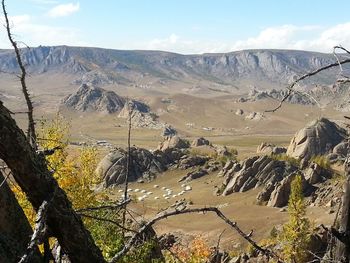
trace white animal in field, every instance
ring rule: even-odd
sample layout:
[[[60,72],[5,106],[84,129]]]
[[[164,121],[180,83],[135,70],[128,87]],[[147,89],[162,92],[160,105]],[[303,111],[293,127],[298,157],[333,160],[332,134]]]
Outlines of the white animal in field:
[[[178,197],[177,196],[176,194],[171,196],[174,198]]]
[[[142,189],[144,190],[139,191],[142,193],[146,193],[146,190]]]
[[[127,192],[131,192],[133,190],[129,188],[128,190],[127,188]]]
[[[166,186],[165,188],[164,186],[160,189],[165,190],[166,190]]]
[[[154,199],[157,200],[160,198],[157,196],[155,196]]]
[[[191,191],[192,189],[192,187],[188,185],[187,185],[184,190],[187,191]]]
[[[143,197],[138,197],[138,201],[144,201],[144,197],[142,196]]]
[[[154,193],[150,191],[146,193],[148,194],[146,195],[152,195]]]
[[[156,188],[159,188],[159,185],[155,185],[152,187]]]
[[[134,189],[134,192],[139,192],[141,190],[139,189]]]
[[[164,194],[161,196],[165,197],[170,196],[168,194]]]
[[[181,184],[182,189],[183,188],[186,187],[186,184]]]
[[[164,199],[168,200],[169,199],[171,198],[168,196],[167,195]]]
[[[121,189],[117,191],[120,193],[124,191]]]

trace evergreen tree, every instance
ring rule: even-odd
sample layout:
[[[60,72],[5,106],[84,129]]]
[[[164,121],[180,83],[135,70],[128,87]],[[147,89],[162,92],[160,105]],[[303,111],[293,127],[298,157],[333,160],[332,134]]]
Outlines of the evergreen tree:
[[[297,175],[294,179],[291,184],[291,191],[288,204],[289,221],[283,226],[283,230],[280,237],[282,244],[283,251],[282,251],[285,261],[290,262],[297,263],[306,262],[310,256],[307,251],[310,243],[311,231],[311,225],[309,220],[306,216],[306,207],[302,190],[302,179],[300,175]]]

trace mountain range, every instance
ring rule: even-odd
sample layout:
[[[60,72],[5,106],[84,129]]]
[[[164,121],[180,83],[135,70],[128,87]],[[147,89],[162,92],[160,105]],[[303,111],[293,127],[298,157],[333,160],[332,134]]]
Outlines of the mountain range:
[[[189,93],[199,93],[204,91],[221,92],[238,92],[243,93],[254,87],[261,89],[283,88],[295,78],[315,69],[336,61],[335,55],[314,52],[290,50],[248,50],[226,53],[191,55],[184,55],[161,51],[117,50],[87,47],[53,46],[38,46],[40,47],[22,49],[22,57],[31,75],[38,75],[54,73],[74,75],[74,83],[78,85],[86,83],[102,86],[110,84],[160,90],[171,87],[175,90],[179,87],[186,87]],[[0,72],[17,73],[19,70],[12,50],[0,50]],[[316,83],[323,85],[331,84],[335,79],[335,71],[330,70],[308,80],[302,84],[306,86]]]

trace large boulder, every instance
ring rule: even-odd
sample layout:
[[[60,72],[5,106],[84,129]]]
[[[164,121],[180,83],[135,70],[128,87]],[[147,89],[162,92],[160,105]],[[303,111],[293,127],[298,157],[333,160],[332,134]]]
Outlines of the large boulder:
[[[188,141],[179,137],[180,136],[174,135],[176,136],[168,137],[167,139],[160,143],[159,147],[158,145],[158,150],[163,151],[167,151],[165,150],[175,148],[178,149],[184,149],[189,148],[190,145]]]
[[[186,175],[181,178],[180,178],[178,182],[189,182],[195,179],[201,178],[202,177],[208,174],[209,173],[205,170],[200,168],[200,169],[193,171],[188,172]]]
[[[258,146],[257,151],[257,153],[260,154],[281,154],[286,153],[287,149],[283,147],[279,147],[273,144],[265,142],[263,142]]]
[[[97,167],[96,172],[99,177],[103,179],[103,186],[108,187],[112,185],[116,185],[124,183],[127,171],[127,152],[123,149],[119,148],[106,155],[100,162]],[[141,178],[149,180],[153,178],[157,174],[166,170],[166,166],[153,154],[149,151],[145,149],[135,147],[131,147],[131,162],[129,176],[128,181],[136,181]]]
[[[274,189],[271,194],[270,198],[267,204],[267,206],[276,207],[283,207],[287,205],[288,203],[289,198],[291,190],[291,184],[297,174],[298,173],[292,173],[286,177],[281,181],[278,184]],[[304,195],[309,193],[308,192],[311,187],[305,179],[304,176],[301,176],[302,180],[302,184]]]
[[[327,157],[331,163],[334,163],[338,161],[345,161],[346,158],[348,153],[349,143],[346,141],[344,141],[340,143],[333,148],[333,152],[329,154],[328,155]]]
[[[210,145],[210,144],[209,140],[206,139],[202,137],[194,139],[191,145],[193,147],[203,146],[208,145],[206,146]]]
[[[290,144],[287,150],[287,155],[291,157],[296,158],[302,161],[302,164],[306,164],[312,157],[318,155],[322,155],[330,152],[333,148],[347,137],[346,131],[333,122],[325,118],[321,118],[310,123],[304,128],[297,132],[292,139]]]

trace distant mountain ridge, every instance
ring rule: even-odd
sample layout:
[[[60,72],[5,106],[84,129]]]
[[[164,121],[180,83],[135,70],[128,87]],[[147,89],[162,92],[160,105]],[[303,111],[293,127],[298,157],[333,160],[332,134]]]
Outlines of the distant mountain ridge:
[[[288,50],[247,50],[225,53],[194,55],[184,55],[161,51],[147,51],[133,50],[129,51],[97,48],[85,47],[54,46],[49,47],[39,46],[39,47],[22,50],[22,55],[30,74],[43,74],[52,72],[76,75],[76,83],[80,84],[88,82],[101,85],[115,83],[123,85],[137,84],[138,80],[144,78],[152,79],[152,83],[166,84],[170,82],[189,83],[195,84],[203,81],[224,86],[228,84],[229,88],[246,86],[257,86],[264,89],[275,88],[281,88],[298,76],[335,61],[335,57],[331,54],[304,51]],[[0,71],[5,72],[18,72],[18,67],[12,50],[0,50]],[[309,81],[316,81],[322,84],[330,84],[334,79],[332,72],[327,72]]]

